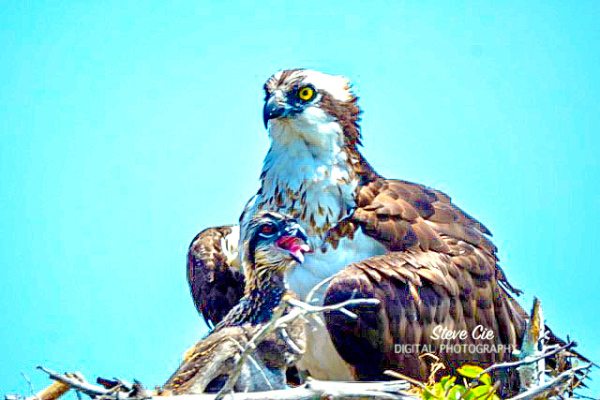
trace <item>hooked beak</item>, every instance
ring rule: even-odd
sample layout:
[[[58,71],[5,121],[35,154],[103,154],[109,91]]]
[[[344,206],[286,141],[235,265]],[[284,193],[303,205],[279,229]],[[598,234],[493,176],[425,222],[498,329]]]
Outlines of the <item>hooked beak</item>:
[[[312,252],[311,248],[306,241],[307,239],[305,235],[299,231],[301,234],[292,236],[290,235],[286,235],[279,238],[276,242],[277,246],[287,251],[291,255],[293,259],[301,265],[304,261],[304,254],[307,253]]]
[[[276,118],[288,116],[291,109],[282,98],[276,95],[271,95],[265,103],[263,110],[263,119],[265,127],[267,129],[269,120]]]

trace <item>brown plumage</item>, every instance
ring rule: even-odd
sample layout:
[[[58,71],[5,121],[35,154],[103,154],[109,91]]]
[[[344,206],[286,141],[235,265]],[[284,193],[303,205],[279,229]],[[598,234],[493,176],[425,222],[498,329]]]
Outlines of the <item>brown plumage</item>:
[[[450,330],[466,330],[470,336],[478,325],[493,332],[493,338],[476,342],[480,344],[516,346],[521,342],[527,315],[511,295],[519,292],[511,286],[499,265],[490,231],[482,224],[456,206],[446,194],[419,184],[384,178],[377,173],[361,154],[360,109],[346,79],[313,71],[295,69],[277,73],[266,82],[263,116],[272,142],[261,173],[261,187],[245,208],[240,219],[240,228],[243,233],[251,216],[262,209],[278,209],[298,218],[318,252],[308,257],[304,264],[290,273],[290,287],[302,295],[323,277],[337,273],[324,298],[325,303],[333,303],[353,297],[375,297],[381,300],[380,307],[358,307],[358,320],[352,321],[337,311],[326,316],[327,327],[338,355],[346,363],[347,371],[340,370],[326,340],[310,349],[301,362],[317,378],[341,379],[350,375],[356,379],[381,379],[385,369],[395,369],[414,378],[424,378],[426,366],[418,354],[396,353],[394,344],[435,345],[434,352],[451,365],[466,361],[487,364],[510,357],[509,351],[475,351],[468,348],[454,353],[441,349],[441,342],[431,338],[437,325]],[[457,341],[461,344],[473,344],[473,338]],[[195,257],[195,262],[201,264],[210,261]],[[202,304],[203,298],[196,297],[195,301]]]
[[[233,225],[221,227],[205,229],[194,238],[189,247],[187,259],[187,277],[189,284],[192,298],[201,300],[195,302],[198,312],[202,314],[207,324],[212,327],[214,323],[219,323],[242,296],[244,288],[244,277],[238,263],[234,261],[237,254],[233,257],[227,257],[223,247],[226,238],[233,234],[238,241],[238,227]]]
[[[273,318],[285,311],[282,302],[286,289],[284,275],[285,270],[303,261],[303,254],[310,249],[306,242],[307,236],[295,220],[277,212],[263,211],[254,216],[242,242],[247,250],[243,264],[247,272],[244,296],[227,314],[209,335],[200,341],[187,352],[180,366],[164,385],[163,391],[178,394],[187,394],[219,391],[237,364],[242,349],[258,331]],[[273,332],[267,339],[258,344],[257,348],[253,353],[253,360],[244,361],[240,376],[235,386],[235,391],[259,391],[273,389],[283,389],[286,383],[285,374],[286,368],[295,357],[288,349],[286,343]],[[302,343],[304,339],[303,324],[299,320],[288,329],[288,334],[298,343]],[[225,230],[210,230],[211,234],[222,234]],[[215,254],[204,250],[201,254]]]
[[[352,310],[360,316],[355,320],[337,311],[326,315],[327,326],[335,346],[341,357],[351,365],[355,378],[363,380],[385,379],[384,370],[395,370],[412,377],[424,380],[429,375],[428,364],[432,359],[420,357],[425,352],[432,351],[453,368],[469,361],[484,365],[510,358],[512,349],[518,348],[524,331],[527,315],[510,294],[511,287],[497,262],[496,248],[489,238],[489,229],[455,206],[447,195],[417,184],[396,180],[388,180],[376,175],[358,191],[356,211],[345,222],[346,229],[361,229],[368,235],[376,238],[390,250],[388,254],[374,257],[352,264],[337,274],[330,284],[325,299],[325,304],[333,304],[352,298],[378,298],[382,307],[358,307]],[[466,331],[467,339],[442,340],[434,334],[437,326],[453,331]],[[471,336],[478,326],[493,332],[493,338],[476,340]],[[458,351],[450,345],[481,345],[477,351]],[[335,243],[334,235],[329,238]]]

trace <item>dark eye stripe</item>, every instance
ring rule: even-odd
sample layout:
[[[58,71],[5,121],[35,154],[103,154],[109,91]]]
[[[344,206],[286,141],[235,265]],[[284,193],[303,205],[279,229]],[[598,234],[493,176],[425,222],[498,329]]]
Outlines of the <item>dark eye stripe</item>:
[[[261,225],[260,231],[259,231],[261,235],[266,236],[270,236],[275,233],[276,229],[272,224],[266,224],[262,226]]]

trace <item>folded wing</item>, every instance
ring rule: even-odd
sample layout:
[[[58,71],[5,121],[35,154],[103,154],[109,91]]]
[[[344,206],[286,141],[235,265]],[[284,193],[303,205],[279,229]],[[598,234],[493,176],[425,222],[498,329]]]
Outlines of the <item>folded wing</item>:
[[[187,277],[190,291],[198,312],[202,314],[206,322],[211,328],[223,319],[232,307],[237,304],[243,295],[244,287],[244,277],[237,259],[237,249],[239,237],[239,230],[237,225],[226,225],[219,227],[207,228],[198,234],[192,241],[188,250],[187,263]]]

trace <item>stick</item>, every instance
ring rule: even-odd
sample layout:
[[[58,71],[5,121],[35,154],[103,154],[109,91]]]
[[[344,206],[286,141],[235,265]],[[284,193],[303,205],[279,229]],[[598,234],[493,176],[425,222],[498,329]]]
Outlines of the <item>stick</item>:
[[[568,380],[572,379],[577,371],[584,370],[591,368],[594,364],[590,363],[587,365],[573,368],[569,370],[563,372],[556,377],[547,382],[540,385],[532,388],[516,396],[509,399],[510,400],[521,400],[536,399],[546,391],[552,390],[553,392],[559,390],[556,388],[562,384],[564,385]]]
[[[104,387],[89,384],[85,379],[81,380],[79,378],[69,377],[65,375],[61,375],[55,372],[40,366],[36,368],[42,371],[49,375],[51,379],[61,382],[70,386],[78,390],[83,392],[92,397],[100,395],[100,396],[111,395],[114,391],[103,388]]]
[[[324,279],[318,283],[310,290],[305,299],[306,304],[307,303],[312,303],[313,301],[313,297],[320,288],[324,285],[332,280],[335,276],[336,275],[333,275],[329,277]]]
[[[39,392],[35,395],[34,399],[45,400],[55,400],[59,398],[66,393],[71,389],[71,385],[58,381],[54,381],[51,385]]]
[[[273,330],[284,326],[290,323],[300,316],[311,314],[320,313],[326,311],[339,310],[347,306],[364,304],[375,305],[379,304],[379,300],[375,299],[364,299],[348,300],[338,304],[327,306],[318,307],[293,299],[288,299],[288,303],[294,307],[288,314],[276,319],[271,320],[268,324],[264,325],[252,338],[246,345],[242,353],[232,374],[230,374],[225,384],[217,395],[216,399],[219,400],[223,399],[225,395],[233,391],[239,377],[243,364],[248,356],[254,351],[259,343]]]
[[[518,361],[495,364],[482,371],[474,380],[478,380],[483,374],[499,369],[506,369],[523,365],[534,363],[542,359],[547,358],[551,356],[564,350],[570,349],[572,347],[576,346],[576,342],[570,342],[563,346],[554,349],[537,357],[527,360],[522,360]]]

